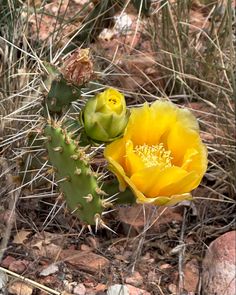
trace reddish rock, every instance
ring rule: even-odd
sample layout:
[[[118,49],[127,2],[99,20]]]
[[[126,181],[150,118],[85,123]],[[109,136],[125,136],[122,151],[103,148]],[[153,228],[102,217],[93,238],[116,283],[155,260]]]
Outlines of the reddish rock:
[[[10,263],[9,268],[9,270],[14,271],[12,272],[20,273],[20,274],[24,272],[28,266],[29,265],[29,261],[23,260],[15,260],[17,261],[12,261],[14,262]]]
[[[127,286],[129,293],[129,295],[151,295],[150,293],[145,290],[137,288],[131,285],[127,284],[125,285]]]
[[[79,284],[74,288],[73,293],[77,295],[85,295],[86,294],[86,290],[85,286],[81,283]]]
[[[203,261],[202,284],[202,295],[231,295],[236,294],[236,236],[236,231],[231,231],[219,237],[211,243],[206,253],[205,257]]]
[[[197,290],[199,279],[199,267],[198,263],[196,259],[194,259],[190,261],[184,266],[184,289],[189,292],[197,292]]]
[[[1,263],[1,266],[5,268],[9,268],[10,264],[14,262],[15,261],[17,260],[13,257],[8,255],[8,256],[5,257]]]
[[[108,266],[109,264],[109,260],[104,257],[94,253],[90,252],[74,250],[63,250],[60,256],[64,261],[68,262],[74,266],[75,266],[84,271],[86,271],[93,274],[98,272],[102,270]]]
[[[145,206],[145,215],[144,217],[143,205],[135,205],[128,209],[124,207],[119,208],[118,215],[119,220],[125,225],[129,227],[127,229],[130,233],[130,225],[134,229],[139,233],[142,232],[148,220],[149,224],[151,225],[149,231],[153,233],[161,232],[162,231],[161,227],[167,225],[172,222],[182,222],[182,214],[179,212],[180,208],[161,207],[157,209],[156,207],[152,206]]]
[[[143,283],[143,278],[140,274],[140,273],[136,271],[137,272],[135,272],[130,276],[125,279],[125,281],[126,283],[134,286],[137,287],[141,286]]]

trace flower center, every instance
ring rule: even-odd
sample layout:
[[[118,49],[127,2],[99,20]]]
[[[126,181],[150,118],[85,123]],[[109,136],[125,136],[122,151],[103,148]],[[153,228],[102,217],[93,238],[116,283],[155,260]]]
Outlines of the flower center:
[[[171,151],[167,150],[165,150],[163,143],[158,144],[150,146],[145,144],[143,145],[139,145],[135,146],[134,151],[142,160],[144,163],[146,167],[159,166],[163,168],[171,167],[172,165],[171,161],[174,157],[171,157]]]

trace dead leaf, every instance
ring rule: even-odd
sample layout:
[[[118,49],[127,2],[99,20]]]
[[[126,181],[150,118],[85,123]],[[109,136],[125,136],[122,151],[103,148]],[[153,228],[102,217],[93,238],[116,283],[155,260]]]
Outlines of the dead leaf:
[[[15,236],[13,240],[13,243],[18,244],[24,244],[24,241],[28,239],[27,238],[32,232],[24,230],[20,230]]]

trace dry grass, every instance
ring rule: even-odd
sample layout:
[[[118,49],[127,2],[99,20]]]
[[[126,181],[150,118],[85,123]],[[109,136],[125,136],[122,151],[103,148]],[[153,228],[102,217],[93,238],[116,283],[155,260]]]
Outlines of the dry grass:
[[[168,97],[177,104],[186,106],[194,112],[198,118],[201,127],[203,140],[207,144],[209,153],[209,168],[201,186],[194,192],[195,200],[195,211],[189,207],[185,209],[182,225],[172,238],[173,246],[167,234],[162,237],[168,247],[181,245],[177,257],[171,258],[181,273],[184,262],[192,257],[201,258],[208,243],[220,235],[235,228],[235,146],[235,107],[233,98],[236,90],[234,77],[235,59],[235,39],[233,32],[235,21],[230,1],[225,6],[218,1],[205,1],[204,5],[196,1],[156,1],[153,11],[143,26],[140,12],[137,19],[137,25],[131,38],[121,38],[106,51],[102,45],[83,39],[84,45],[93,47],[99,80],[93,86],[93,91],[85,90],[85,97],[91,96],[97,89],[101,89],[106,85],[115,86],[125,93],[129,105],[137,105],[145,101],[152,101],[161,96]],[[75,30],[81,23],[86,24],[86,12],[92,3],[80,7],[77,13],[73,13],[73,1],[61,2],[48,10],[43,1],[39,6],[36,2],[16,6],[15,1],[6,1],[1,12],[0,36],[0,156],[10,169],[1,172],[1,185],[6,188],[1,191],[0,205],[6,208],[12,205],[12,198],[9,202],[5,196],[11,197],[19,188],[8,187],[8,172],[17,177],[18,167],[15,161],[27,152],[26,142],[29,132],[41,127],[40,110],[45,91],[44,78],[46,71],[43,62],[48,61],[58,65],[64,57],[63,53],[68,44],[73,47],[81,44],[76,36],[83,36],[83,32]],[[53,189],[54,179],[45,174],[49,167],[45,161],[43,168],[36,172],[28,185],[21,185],[22,192],[17,203],[17,211],[24,226],[31,227],[36,233],[43,230],[63,232],[68,231],[73,233],[82,229],[79,225],[61,225],[59,216],[63,211],[63,204]],[[153,241],[158,241],[158,237],[149,235],[145,229],[134,239],[127,234],[124,238],[126,245],[134,243],[137,247],[130,268],[135,267],[145,249],[150,249]],[[107,8],[111,3],[106,1],[105,6],[96,11],[97,15],[93,15],[89,22],[100,15],[109,19],[120,9],[115,5],[111,5],[112,9]],[[45,21],[54,19],[54,28],[43,41],[38,40]],[[157,294],[168,294],[165,283],[160,282],[155,286]],[[39,211],[34,214],[28,214],[35,206],[41,209],[39,220],[32,221]],[[39,177],[46,181],[46,186],[34,188]],[[195,244],[190,246],[184,243],[190,236],[195,238]],[[79,110],[84,102],[74,103],[74,110]],[[113,236],[105,233],[111,248]],[[103,21],[101,16],[96,29],[100,31]],[[128,3],[123,9],[123,13],[130,10]],[[183,289],[181,275],[180,275],[179,290]],[[119,228],[119,224],[115,223],[110,225]],[[34,38],[31,30],[35,25]],[[170,259],[168,255],[162,254],[165,259]],[[146,71],[147,64],[150,71]],[[53,7],[57,7],[54,13]],[[50,18],[44,19],[45,15]]]

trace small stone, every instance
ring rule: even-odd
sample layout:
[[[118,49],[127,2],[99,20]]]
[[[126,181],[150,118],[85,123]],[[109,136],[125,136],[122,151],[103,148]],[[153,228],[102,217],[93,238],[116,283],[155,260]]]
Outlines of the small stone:
[[[82,244],[80,248],[82,252],[83,251],[92,251],[92,249],[88,246],[86,244]]]
[[[145,290],[141,289],[138,288],[128,284],[126,285],[128,289],[128,291],[129,293],[127,294],[132,295],[151,295],[150,293]]]
[[[33,291],[33,287],[21,281],[14,281],[13,283],[9,285],[8,290],[9,293],[16,295],[31,295]]]
[[[5,268],[9,268],[10,264],[15,261],[17,260],[13,257],[8,255],[9,256],[6,256],[3,260],[1,264],[1,266]]]
[[[24,272],[29,264],[30,262],[26,260],[16,260],[12,262],[9,266],[9,270],[11,270],[12,271],[20,274]]]
[[[171,293],[173,295],[177,294],[177,286],[174,284],[169,284],[168,287],[168,289]]]
[[[160,270],[164,270],[172,268],[173,267],[169,264],[165,263],[166,264],[162,264],[159,268]]]
[[[42,276],[47,276],[55,273],[59,271],[59,268],[57,264],[53,263],[54,264],[51,264],[42,270],[39,275]]]
[[[74,288],[73,293],[77,295],[85,295],[86,294],[86,290],[85,286],[81,283],[80,283]]]
[[[206,253],[203,261],[202,282],[202,289],[203,295],[231,295],[236,294],[236,250],[236,231],[232,231],[224,234],[219,237],[211,243]]]
[[[141,286],[143,283],[143,278],[140,274],[140,273],[136,271],[137,272],[135,272],[130,276],[125,279],[125,281],[126,283],[134,286],[137,287]]]
[[[116,284],[114,285],[109,287],[107,291],[107,295],[130,295],[129,291],[127,286],[118,284]]]
[[[198,261],[195,259],[194,259],[190,261],[184,266],[184,289],[189,292],[197,292],[197,290],[199,279],[199,268]]]

